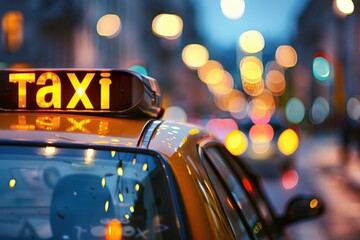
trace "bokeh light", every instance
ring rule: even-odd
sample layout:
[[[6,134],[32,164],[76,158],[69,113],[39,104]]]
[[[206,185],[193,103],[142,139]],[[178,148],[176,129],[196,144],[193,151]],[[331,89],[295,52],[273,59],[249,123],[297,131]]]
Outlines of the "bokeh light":
[[[121,240],[122,238],[122,225],[120,221],[116,219],[114,219],[110,221],[106,227],[105,235],[105,239],[108,240]]]
[[[267,89],[269,89],[275,97],[276,96],[280,96],[285,92],[286,88],[286,82],[284,74],[280,71],[276,70],[270,70],[266,75],[265,81]]]
[[[264,90],[261,94],[255,97],[249,102],[248,109],[248,114],[254,124],[264,124],[269,122],[275,110],[276,106],[274,98],[271,93],[267,90]]]
[[[220,82],[221,82],[222,79],[224,74],[224,70],[222,66],[218,61],[214,60],[209,60],[202,66],[198,68],[197,72],[200,80],[207,84],[216,84]]]
[[[121,29],[121,21],[119,16],[114,14],[106,14],[99,19],[97,23],[97,32],[100,36],[104,36],[110,38],[117,36]]]
[[[345,15],[349,15],[353,13],[355,8],[354,4],[352,0],[334,0],[334,6],[336,13],[338,10],[341,14]]]
[[[226,136],[225,141],[225,145],[226,147],[232,154],[237,156],[243,154],[246,150],[248,146],[248,141],[246,136],[242,131],[238,130],[233,130],[235,131],[232,131]]]
[[[282,153],[285,155],[290,155],[294,153],[298,148],[299,144],[299,139],[297,133],[293,130],[289,128],[289,129],[284,130],[280,135],[278,139],[278,144],[277,144],[280,151]]]
[[[223,71],[222,77],[219,83],[213,84],[208,83],[208,85],[207,85],[210,92],[211,92],[215,95],[225,95],[230,93],[233,89],[234,85],[234,81],[230,73],[226,71]]]
[[[224,142],[226,137],[228,134],[229,133],[235,130],[238,130],[238,128],[237,124],[234,119],[228,118],[223,119],[217,118],[213,119],[211,119],[206,123],[205,128],[209,130],[210,131],[222,141]]]
[[[320,80],[318,81],[323,81],[327,80],[330,76],[331,70],[330,64],[329,64],[328,60],[321,56],[318,56],[313,59],[313,73],[316,79]]]
[[[359,99],[355,97],[351,97],[348,101],[346,106],[348,117],[356,121],[360,119],[360,101]]]
[[[303,103],[300,99],[296,98],[292,98],[286,103],[285,110],[285,115],[289,122],[297,124],[303,121],[303,120],[305,116],[305,107]]]
[[[220,5],[222,12],[224,15],[226,17],[233,20],[236,19],[241,18],[239,17],[243,16],[245,9],[245,4],[244,0],[221,0],[220,3]]]
[[[312,122],[313,123],[317,125],[323,123],[330,113],[330,106],[328,101],[323,97],[317,97],[311,107],[310,112],[310,118]]]
[[[148,75],[148,71],[147,70],[144,66],[140,65],[134,65],[130,67],[129,70],[137,72],[144,75]]]
[[[158,15],[153,19],[152,24],[152,30],[155,35],[161,37],[171,40],[177,39],[182,33],[183,27],[183,22],[181,18],[177,15],[173,14],[168,14],[164,13]]]
[[[207,62],[209,58],[209,54],[207,49],[203,46],[199,44],[190,44],[186,46],[185,46],[182,52],[182,59],[185,64],[190,68],[195,69],[202,66]]]
[[[165,120],[181,122],[186,122],[188,118],[187,114],[183,108],[176,106],[171,106],[167,108],[166,107],[164,114],[162,118]]]
[[[294,188],[298,184],[299,178],[298,174],[296,170],[291,169],[284,172],[281,179],[282,184],[284,189],[289,190]]]
[[[288,68],[292,67],[296,65],[298,59],[296,51],[294,48],[288,45],[282,45],[277,48],[275,55],[276,62],[281,66]]]
[[[252,142],[257,143],[266,143],[270,142],[273,138],[274,134],[274,131],[271,125],[267,124],[255,124],[250,128],[249,132],[249,136]]]
[[[259,32],[255,30],[249,30],[251,31],[247,31],[241,34],[239,38],[239,45],[242,50],[246,53],[256,53],[262,51],[265,45],[265,41],[263,35]]]
[[[246,79],[246,81],[257,82],[262,78],[263,70],[263,65],[260,59],[254,56],[247,56],[243,58],[240,63],[240,69],[242,77]]]

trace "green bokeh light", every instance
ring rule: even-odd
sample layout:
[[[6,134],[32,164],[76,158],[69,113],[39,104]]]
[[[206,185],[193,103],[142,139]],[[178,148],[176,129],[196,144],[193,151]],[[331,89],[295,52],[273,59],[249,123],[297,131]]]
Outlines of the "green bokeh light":
[[[140,65],[135,65],[131,67],[128,69],[139,73],[144,75],[148,75],[148,72],[146,68]]]
[[[315,57],[313,61],[313,73],[316,79],[317,79],[320,81],[324,81],[328,79],[330,77],[331,69],[329,62],[324,58],[322,57]]]
[[[297,124],[303,121],[305,114],[305,108],[303,102],[297,98],[291,98],[287,103],[285,107],[285,114],[289,122]]]

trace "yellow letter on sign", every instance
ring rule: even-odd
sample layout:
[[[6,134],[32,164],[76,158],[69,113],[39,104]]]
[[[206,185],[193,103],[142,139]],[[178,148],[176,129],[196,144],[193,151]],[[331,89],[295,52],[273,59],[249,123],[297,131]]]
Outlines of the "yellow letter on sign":
[[[33,73],[13,73],[9,74],[9,82],[14,83],[19,83],[18,86],[18,107],[21,108],[26,108],[26,83],[34,83],[35,81],[35,74]]]
[[[52,106],[52,104],[54,108],[60,108],[61,106],[61,82],[59,76],[56,74],[51,72],[47,72],[40,75],[37,81],[37,85],[45,85],[45,84],[47,80],[51,80],[53,84],[53,85],[49,86],[45,86],[38,90],[36,98],[37,103],[39,107],[44,108],[48,108]],[[48,102],[44,99],[47,94],[52,94],[52,99]]]
[[[82,82],[80,83],[75,74],[76,73],[69,73],[67,74],[75,90],[75,92],[73,96],[67,106],[68,109],[74,109],[80,99],[84,105],[85,109],[93,109],[93,106],[90,101],[87,95],[86,94],[86,90],[95,74],[96,73],[87,73]]]

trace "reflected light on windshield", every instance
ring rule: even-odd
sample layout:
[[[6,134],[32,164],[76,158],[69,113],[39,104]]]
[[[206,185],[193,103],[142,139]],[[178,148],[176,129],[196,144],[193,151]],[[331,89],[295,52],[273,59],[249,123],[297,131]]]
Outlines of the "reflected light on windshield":
[[[118,167],[117,172],[118,176],[123,176],[123,168],[122,167]]]
[[[282,175],[282,179],[281,179],[283,187],[288,190],[293,189],[298,183],[299,178],[298,175],[297,171],[293,170],[289,170],[283,173],[285,174]]]
[[[89,149],[85,150],[85,162],[88,164],[92,163],[94,156],[95,152],[94,149]]]
[[[44,152],[45,156],[49,157],[55,155],[56,151],[56,148],[52,146],[46,146],[44,150]]]
[[[119,193],[118,196],[120,202],[123,202],[124,200],[123,194],[121,193]]]
[[[14,188],[16,184],[16,179],[12,178],[9,180],[9,186],[10,188]]]
[[[105,237],[106,240],[121,240],[122,238],[122,225],[120,221],[116,219],[114,219],[110,221],[106,228]]]

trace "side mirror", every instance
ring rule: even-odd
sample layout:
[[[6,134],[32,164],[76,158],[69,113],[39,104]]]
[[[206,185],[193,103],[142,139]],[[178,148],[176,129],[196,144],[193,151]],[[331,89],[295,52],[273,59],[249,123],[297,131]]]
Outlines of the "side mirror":
[[[291,200],[288,204],[286,211],[284,215],[278,219],[281,227],[285,227],[285,226],[301,220],[311,219],[312,218],[320,216],[324,211],[325,209],[323,202],[319,199],[315,197],[309,196],[305,197],[297,197]]]

